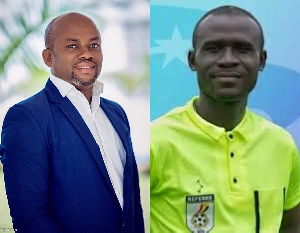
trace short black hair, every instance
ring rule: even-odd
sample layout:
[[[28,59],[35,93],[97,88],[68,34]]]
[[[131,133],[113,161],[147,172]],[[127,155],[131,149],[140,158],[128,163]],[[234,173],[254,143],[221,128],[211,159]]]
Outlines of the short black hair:
[[[204,14],[199,20],[195,26],[193,34],[193,39],[192,44],[193,42],[193,48],[196,49],[197,35],[197,30],[199,26],[203,21],[205,19],[209,16],[211,15],[216,16],[224,16],[222,15],[231,16],[245,16],[250,18],[255,21],[259,28],[261,36],[260,39],[261,49],[263,49],[264,45],[264,36],[263,31],[261,25],[257,19],[249,12],[241,8],[234,6],[227,5],[225,6],[221,6],[213,9]]]

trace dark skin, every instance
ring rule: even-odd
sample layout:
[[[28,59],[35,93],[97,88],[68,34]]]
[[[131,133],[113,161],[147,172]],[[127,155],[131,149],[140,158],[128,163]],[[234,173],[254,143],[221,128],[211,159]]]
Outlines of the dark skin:
[[[232,130],[240,123],[244,116],[247,104],[248,96],[255,86],[259,71],[262,71],[265,65],[267,54],[263,49],[261,43],[261,32],[255,21],[246,16],[230,16],[224,15],[216,16],[210,15],[197,27],[197,37],[195,50],[189,52],[188,58],[190,69],[197,72],[200,95],[199,101],[195,105],[196,112],[205,120],[228,131]],[[290,210],[284,211],[281,225],[280,232],[285,233],[300,233],[300,204],[299,204]]]
[[[199,86],[201,91],[200,96],[200,100],[196,104],[196,109],[199,115],[213,124],[224,128],[228,131],[233,129],[242,120],[246,108],[248,95],[255,85],[259,70],[263,70],[266,59],[266,52],[260,48],[260,32],[258,27],[253,20],[247,17],[237,16],[233,17],[229,16],[208,16],[199,26],[197,30],[197,36],[196,51],[189,51],[189,64],[192,70],[197,72]]]
[[[76,89],[83,93],[87,100],[91,103],[92,91],[93,85],[101,71],[103,58],[101,48],[101,41],[100,34],[96,26],[92,20],[85,16],[77,13],[71,13],[64,15],[56,20],[53,25],[54,31],[53,47],[44,49],[42,54],[45,64],[49,67],[51,67],[51,71],[53,75],[70,83],[75,86]]]
[[[300,233],[300,204],[297,205],[297,206],[289,210],[283,212],[283,216],[280,228],[280,233]]]

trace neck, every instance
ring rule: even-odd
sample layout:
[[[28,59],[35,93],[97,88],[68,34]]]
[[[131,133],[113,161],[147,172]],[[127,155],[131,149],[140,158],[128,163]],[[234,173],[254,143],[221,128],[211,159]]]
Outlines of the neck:
[[[234,129],[242,120],[244,116],[246,108],[247,102],[247,98],[235,101],[229,102],[219,102],[204,94],[200,94],[200,99],[196,102],[195,106],[197,114],[207,121],[219,127],[225,128],[226,131],[230,131]]]
[[[92,91],[93,87],[92,85],[90,86],[75,86],[75,88],[79,91],[85,96],[89,103],[90,104],[91,104],[92,98]]]

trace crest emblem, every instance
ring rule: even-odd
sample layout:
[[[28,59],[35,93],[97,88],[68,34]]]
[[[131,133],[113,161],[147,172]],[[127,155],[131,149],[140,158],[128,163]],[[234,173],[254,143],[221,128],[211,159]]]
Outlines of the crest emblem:
[[[189,229],[190,230],[195,233],[207,233],[213,228],[214,224],[214,195],[210,194],[209,195],[187,196],[186,197],[186,224]]]

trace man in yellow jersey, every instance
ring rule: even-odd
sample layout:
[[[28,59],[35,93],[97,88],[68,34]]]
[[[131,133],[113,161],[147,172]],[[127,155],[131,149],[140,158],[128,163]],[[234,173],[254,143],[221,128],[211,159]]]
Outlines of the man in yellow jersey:
[[[210,11],[201,18],[195,27],[193,38],[193,50],[189,52],[188,59],[191,70],[197,73],[200,95],[191,99],[186,105],[175,109],[153,122],[151,126],[151,156],[150,161],[151,187],[151,233],[181,232],[214,233],[300,233],[300,173],[299,156],[295,143],[288,132],[246,109],[249,94],[255,86],[259,71],[263,70],[267,56],[264,47],[264,35],[260,24],[248,11],[232,6],[223,6]]]

